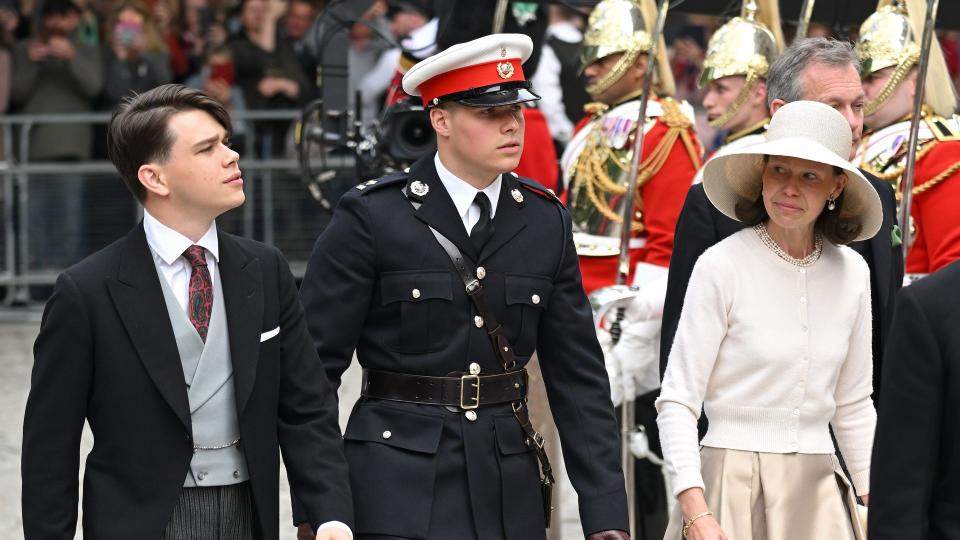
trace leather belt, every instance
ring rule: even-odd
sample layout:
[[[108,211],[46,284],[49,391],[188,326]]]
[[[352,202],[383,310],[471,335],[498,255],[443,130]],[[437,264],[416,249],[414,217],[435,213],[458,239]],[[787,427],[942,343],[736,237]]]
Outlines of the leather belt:
[[[361,395],[365,397],[404,402],[457,407],[465,410],[469,410],[488,405],[516,402],[525,399],[528,385],[528,378],[526,370],[522,369],[500,374],[486,375],[470,375],[437,377],[364,369],[361,390]]]

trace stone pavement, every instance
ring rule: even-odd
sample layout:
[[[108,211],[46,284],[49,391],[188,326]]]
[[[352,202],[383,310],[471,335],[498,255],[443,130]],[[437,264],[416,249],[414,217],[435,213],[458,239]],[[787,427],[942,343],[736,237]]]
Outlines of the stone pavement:
[[[20,452],[22,441],[23,413],[29,387],[32,362],[32,346],[39,327],[40,311],[19,311],[0,313],[0,539],[23,538],[20,510]],[[572,540],[583,537],[580,527],[575,495],[563,471],[562,461],[554,459],[559,485],[555,499],[560,498],[558,514],[549,540]],[[341,426],[345,425],[350,409],[358,396],[360,379],[357,365],[356,361],[345,375],[340,397],[340,414]],[[290,523],[290,504],[285,474],[281,470],[280,523],[280,539],[295,539],[295,530]],[[85,456],[92,446],[94,440],[86,427],[81,445],[81,455]],[[77,538],[83,538],[78,531]]]

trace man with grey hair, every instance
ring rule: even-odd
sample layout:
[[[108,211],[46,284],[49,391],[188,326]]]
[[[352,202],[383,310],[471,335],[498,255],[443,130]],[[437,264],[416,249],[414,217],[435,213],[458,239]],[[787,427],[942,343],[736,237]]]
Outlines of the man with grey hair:
[[[851,157],[857,147],[863,131],[863,106],[865,99],[859,75],[860,63],[850,43],[822,38],[807,38],[793,44],[771,65],[767,78],[768,102],[772,114],[786,103],[801,100],[812,100],[828,104],[840,112],[849,123],[853,137]],[[688,282],[694,265],[699,256],[710,247],[743,228],[743,224],[727,217],[714,208],[707,198],[701,184],[695,184],[689,190],[678,222],[670,265],[663,315],[660,356],[660,373],[664,372],[679,319]],[[853,243],[849,246],[862,255],[870,267],[873,319],[874,401],[878,399],[881,354],[893,310],[894,299],[903,279],[903,259],[899,244],[899,230],[896,224],[896,203],[892,186],[864,173],[879,194],[883,205],[883,223],[879,233],[869,240]]]

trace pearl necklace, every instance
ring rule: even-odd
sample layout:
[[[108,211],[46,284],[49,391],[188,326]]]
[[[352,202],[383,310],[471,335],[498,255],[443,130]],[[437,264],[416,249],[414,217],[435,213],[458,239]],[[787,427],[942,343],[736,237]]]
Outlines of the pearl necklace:
[[[765,224],[763,222],[753,227],[754,230],[764,245],[785,261],[795,266],[804,268],[812,266],[819,258],[822,252],[823,243],[822,237],[818,232],[815,236],[814,249],[810,254],[801,259],[794,258],[781,248],[774,239],[770,236]]]

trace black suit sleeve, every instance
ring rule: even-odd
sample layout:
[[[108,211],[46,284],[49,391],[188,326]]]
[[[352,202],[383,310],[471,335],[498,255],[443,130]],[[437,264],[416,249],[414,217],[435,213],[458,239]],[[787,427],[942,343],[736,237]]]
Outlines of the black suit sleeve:
[[[871,469],[869,528],[871,540],[919,540],[928,538],[929,522],[928,510],[934,484],[940,478],[934,478],[939,461],[940,439],[944,401],[944,385],[948,379],[941,351],[927,315],[910,288],[904,288],[898,300],[883,370],[883,399],[880,403]]]
[[[711,204],[707,198],[701,184],[696,184],[689,189],[677,225],[674,241],[674,246],[669,265],[668,280],[663,312],[660,351],[660,376],[662,380],[679,321],[688,283],[698,257],[717,241],[716,227],[711,212]]]
[[[610,397],[609,384],[601,350],[594,329],[592,311],[582,286],[578,260],[572,236],[569,214],[561,210],[564,232],[563,254],[549,305],[540,321],[537,343],[537,349],[549,401],[562,444],[567,471],[579,496],[579,505],[583,529],[586,534],[608,529],[627,530],[627,504],[621,467],[618,429]]]
[[[317,240],[307,266],[300,293],[307,319],[307,325],[320,359],[334,387],[339,388],[343,372],[348,368],[365,322],[376,280],[374,242],[366,211],[366,199],[349,192],[343,196],[331,222]]]
[[[87,312],[76,284],[65,272],[58,278],[53,294],[46,304],[39,334],[34,345],[34,364],[25,413],[21,464],[22,482],[22,507],[24,535],[26,539],[74,539],[77,520],[80,441],[90,395],[90,386],[93,372],[91,327]]]
[[[335,390],[331,386],[311,344],[302,308],[298,298],[295,280],[283,256],[276,250],[281,337],[281,358],[285,365],[281,371],[278,414],[278,438],[292,488],[301,502],[307,518],[314,527],[329,521],[341,521],[353,527],[352,500],[338,419],[338,408]]]

